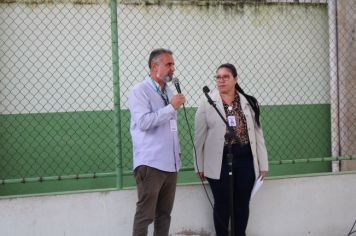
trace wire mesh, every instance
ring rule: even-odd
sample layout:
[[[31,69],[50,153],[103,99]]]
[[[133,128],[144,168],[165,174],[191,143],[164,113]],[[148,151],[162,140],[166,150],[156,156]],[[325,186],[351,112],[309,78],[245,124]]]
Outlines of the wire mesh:
[[[55,176],[89,173],[104,173],[116,171],[117,161],[120,157],[123,173],[130,173],[132,168],[132,149],[129,131],[130,117],[127,107],[127,95],[130,88],[148,74],[148,55],[155,48],[164,47],[173,51],[176,65],[176,75],[187,98],[186,108],[190,127],[194,127],[194,115],[202,95],[202,87],[208,85],[212,90],[215,86],[213,75],[220,64],[229,62],[237,66],[240,86],[248,93],[256,97],[260,103],[262,111],[262,122],[270,161],[281,164],[283,160],[301,160],[345,156],[355,156],[356,126],[355,38],[356,8],[354,1],[299,0],[231,1],[139,1],[119,1],[117,7],[118,39],[111,39],[110,3],[93,1],[65,2],[0,1],[0,180],[28,177]],[[114,93],[112,69],[112,43],[118,43],[119,50],[120,126],[120,140],[115,133]],[[192,146],[188,128],[181,109],[179,114],[179,132],[182,149],[182,163],[184,168],[193,168]],[[115,148],[120,149],[121,157],[116,156]]]
[[[200,1],[200,5],[171,4],[139,5],[124,4],[119,6],[119,43],[121,59],[121,69],[120,73],[123,105],[126,101],[126,91],[135,83],[147,74],[147,57],[152,49],[159,47],[171,48],[176,60],[176,74],[180,79],[184,92],[188,99],[187,103],[190,108],[188,116],[193,121],[195,109],[202,95],[202,86],[215,87],[213,76],[219,64],[229,62],[237,66],[241,85],[247,92],[257,97],[262,106],[262,116],[270,160],[291,159],[330,156],[330,126],[329,105],[330,101],[328,41],[327,6],[323,4],[271,4],[254,2],[248,5],[234,0],[223,3]],[[183,166],[192,166],[191,149],[187,126],[181,121],[180,132],[182,146],[187,148],[183,150]],[[125,168],[130,169],[131,163],[126,161]],[[129,153],[130,145],[124,153]]]
[[[0,34],[1,41],[0,52],[1,104],[0,108],[1,120],[0,179],[6,179],[41,176],[57,176],[73,174],[114,171],[114,151],[113,118],[111,112],[113,100],[112,89],[110,34],[110,10],[108,5],[52,4],[20,3],[0,3]]]

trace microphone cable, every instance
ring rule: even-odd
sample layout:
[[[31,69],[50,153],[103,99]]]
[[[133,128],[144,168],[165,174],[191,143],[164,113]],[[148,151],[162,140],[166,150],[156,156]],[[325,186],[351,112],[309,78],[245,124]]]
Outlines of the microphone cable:
[[[185,105],[183,102],[183,111],[186,123],[188,128],[188,132],[190,137],[191,142],[192,142],[194,152],[194,156],[196,165],[196,167],[199,174],[200,170],[198,164],[196,151],[196,147],[195,146],[193,137],[190,131],[191,131],[191,127],[190,127],[186,112]],[[211,199],[209,195],[203,180],[202,180],[199,175],[198,177],[200,180],[201,185],[202,185],[207,198],[213,211],[214,211],[214,207]],[[220,215],[219,214],[217,218],[220,223],[223,223],[223,221]],[[226,227],[228,227],[227,225]]]
[[[191,133],[191,128],[189,124],[184,103],[183,104],[183,111],[186,123],[188,128],[188,132],[190,137],[191,142],[192,142],[194,152],[194,156],[196,165],[196,167],[199,174],[200,172],[198,165],[196,150],[193,137]],[[212,201],[209,195],[203,180],[198,176],[199,180],[200,178],[201,185],[202,185],[209,202],[212,208],[213,209],[214,209]]]
[[[356,224],[356,219],[350,231],[347,236],[349,236],[355,233],[356,233],[356,229],[355,231],[354,228]],[[354,231],[353,232],[353,230],[354,230]]]
[[[200,173],[200,171],[198,165],[196,152],[196,148],[195,146],[193,137],[191,133],[191,129],[187,116],[186,107],[185,109],[185,105],[183,102],[183,111],[186,124],[187,124],[189,136],[193,147],[194,152],[194,156],[198,173]],[[176,77],[172,77],[171,80],[173,83],[179,95],[180,94],[182,93],[181,91],[179,79]],[[202,186],[203,186],[205,193],[212,208],[213,209],[214,209],[213,205],[212,200],[211,200],[205,185],[204,182],[200,176],[197,178],[199,178]]]

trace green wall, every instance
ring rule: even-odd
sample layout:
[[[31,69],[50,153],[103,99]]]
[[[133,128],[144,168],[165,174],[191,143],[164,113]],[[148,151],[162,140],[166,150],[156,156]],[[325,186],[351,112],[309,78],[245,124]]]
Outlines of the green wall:
[[[17,182],[0,184],[0,195],[6,195],[51,192],[106,188],[116,188],[115,177],[117,171],[115,159],[115,145],[119,145],[123,153],[124,188],[135,185],[131,172],[132,167],[131,146],[131,140],[129,132],[129,114],[128,110],[122,110],[122,138],[121,142],[115,138],[113,121],[114,111],[101,111],[5,115],[0,115],[0,181],[33,177],[55,176],[51,181],[24,183]],[[287,105],[261,106],[263,128],[270,161],[302,159],[331,156],[330,111],[330,104],[317,104],[313,105]],[[183,183],[192,182],[199,182],[192,170],[193,166],[192,145],[189,133],[193,134],[195,108],[187,108],[186,113],[189,124],[188,128],[182,108],[178,113],[179,122],[183,170],[179,175],[179,182]],[[330,162],[311,162],[293,164],[271,165],[270,176],[289,175],[330,171]],[[82,174],[92,174],[82,179]],[[106,175],[101,173],[112,173]]]
[[[113,130],[114,125],[113,122],[112,112],[108,111],[92,112],[39,113],[35,114],[0,115],[0,142],[1,146],[0,153],[0,179],[9,179],[26,177],[53,176],[99,172],[110,172],[115,170],[114,160],[115,160],[114,152],[115,138]]]

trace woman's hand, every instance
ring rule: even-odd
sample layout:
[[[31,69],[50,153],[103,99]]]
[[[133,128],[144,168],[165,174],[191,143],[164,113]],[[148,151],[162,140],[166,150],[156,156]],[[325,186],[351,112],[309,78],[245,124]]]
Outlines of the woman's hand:
[[[268,175],[268,171],[260,171],[260,175],[262,178],[263,179]]]
[[[205,175],[204,177],[204,172],[198,172],[196,173],[199,178],[203,181],[206,180]]]

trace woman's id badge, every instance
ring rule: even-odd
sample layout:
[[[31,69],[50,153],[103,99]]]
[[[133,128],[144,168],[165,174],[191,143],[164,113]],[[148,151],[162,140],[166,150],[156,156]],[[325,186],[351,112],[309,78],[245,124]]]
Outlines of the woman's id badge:
[[[227,118],[229,126],[232,127],[236,127],[236,120],[235,116],[228,116]]]

